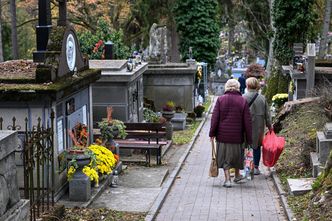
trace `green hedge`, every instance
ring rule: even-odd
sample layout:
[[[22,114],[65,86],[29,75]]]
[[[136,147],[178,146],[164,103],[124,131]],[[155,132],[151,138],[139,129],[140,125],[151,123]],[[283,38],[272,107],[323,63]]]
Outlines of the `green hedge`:
[[[287,75],[288,76],[283,75],[280,68],[274,67],[272,70],[272,71],[271,75],[267,81],[267,83],[266,90],[265,88],[262,92],[265,96],[269,104],[273,103],[272,102],[272,98],[275,94],[280,93],[288,93],[288,86],[290,81],[290,77]]]

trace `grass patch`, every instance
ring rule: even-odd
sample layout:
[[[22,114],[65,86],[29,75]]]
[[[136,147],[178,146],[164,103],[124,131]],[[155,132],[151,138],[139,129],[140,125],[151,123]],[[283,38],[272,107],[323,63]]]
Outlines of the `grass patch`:
[[[102,221],[100,220],[107,221],[144,221],[146,214],[147,213],[139,213],[127,212],[117,211],[101,208],[103,209],[99,209],[77,208],[67,208],[65,213],[65,217],[62,221],[84,221],[82,220],[91,221]]]
[[[211,104],[212,100],[211,96],[207,96],[206,101],[203,105],[205,108],[205,112],[207,112]]]
[[[282,129],[279,134],[284,137],[286,141],[285,148],[276,166],[276,170],[282,184],[284,190],[288,193],[287,179],[290,178],[311,177],[312,169],[310,163],[310,152],[315,151],[316,137],[317,131],[321,131],[328,120],[324,113],[323,107],[316,103],[309,103],[296,107],[282,122]],[[325,219],[325,217],[331,218],[331,207],[327,202],[318,207],[313,204],[313,191],[306,194],[301,196],[287,196],[287,201],[297,220],[332,220],[330,219]],[[317,189],[321,189],[317,182]]]
[[[185,130],[175,131],[173,133],[172,140],[173,144],[178,145],[180,145],[185,144],[190,142],[193,136],[201,121],[194,121],[192,124],[188,125],[188,126]]]
[[[193,123],[189,125],[186,126],[188,127],[184,130],[176,131],[173,132],[172,140],[173,144],[178,145],[180,145],[185,144],[190,142],[195,132],[199,125],[200,125],[201,121],[193,121]],[[206,101],[203,105],[205,108],[205,112],[207,112],[209,108],[212,103],[212,98],[211,96],[207,96]]]
[[[325,116],[322,108],[316,103],[311,103],[299,106],[282,121],[282,129],[279,134],[284,137],[286,141],[285,148],[276,166],[277,172],[281,175],[281,179],[283,182],[283,177],[288,178],[311,177],[310,152],[315,151],[316,133],[317,131],[321,131],[328,120]]]
[[[295,216],[303,219],[297,219],[300,220],[305,220],[306,214],[303,214],[306,210],[308,207],[310,200],[310,193],[306,193],[306,194],[299,196],[288,196],[287,199],[289,205],[293,212]]]

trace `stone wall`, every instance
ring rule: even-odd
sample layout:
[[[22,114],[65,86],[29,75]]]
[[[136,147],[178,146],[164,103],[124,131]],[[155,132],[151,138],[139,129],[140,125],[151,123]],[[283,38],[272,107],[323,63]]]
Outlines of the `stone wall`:
[[[188,112],[193,111],[194,99],[194,78],[196,71],[196,66],[190,66],[185,63],[181,64],[182,63],[166,63],[168,64],[154,65],[149,65],[147,71],[143,74],[144,96],[149,99],[154,101],[156,111],[160,111],[163,105],[169,100],[174,101],[176,105],[183,106],[184,110]]]
[[[17,216],[21,220],[28,220],[28,209],[29,209],[27,201],[20,200],[19,192],[18,189],[17,174],[15,162],[15,150],[19,143],[18,144],[17,132],[13,131],[0,131],[0,194],[0,220],[8,221],[17,220]]]

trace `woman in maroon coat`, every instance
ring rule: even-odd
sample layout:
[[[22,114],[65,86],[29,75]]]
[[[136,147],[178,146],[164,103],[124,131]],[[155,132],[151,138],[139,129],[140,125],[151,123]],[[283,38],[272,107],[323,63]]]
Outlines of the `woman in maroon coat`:
[[[240,88],[240,84],[236,79],[231,79],[226,82],[224,95],[219,97],[214,108],[211,121],[211,126],[209,134],[211,141],[217,140],[217,162],[218,168],[224,168],[225,180],[224,187],[231,187],[230,172],[230,168],[235,168],[235,174],[234,183],[239,181],[243,178],[238,171],[243,168],[243,156],[244,140],[248,144],[252,144],[252,132],[251,117],[248,104],[245,98],[243,98],[239,90]]]

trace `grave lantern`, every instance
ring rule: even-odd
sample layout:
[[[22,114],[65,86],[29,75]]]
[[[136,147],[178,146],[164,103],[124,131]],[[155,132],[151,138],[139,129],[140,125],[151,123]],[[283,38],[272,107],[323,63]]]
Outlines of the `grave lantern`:
[[[114,45],[112,41],[107,41],[105,44],[105,59],[113,59],[113,45]]]
[[[307,46],[307,55],[308,57],[311,56],[315,57],[316,55],[315,43],[308,43]]]

